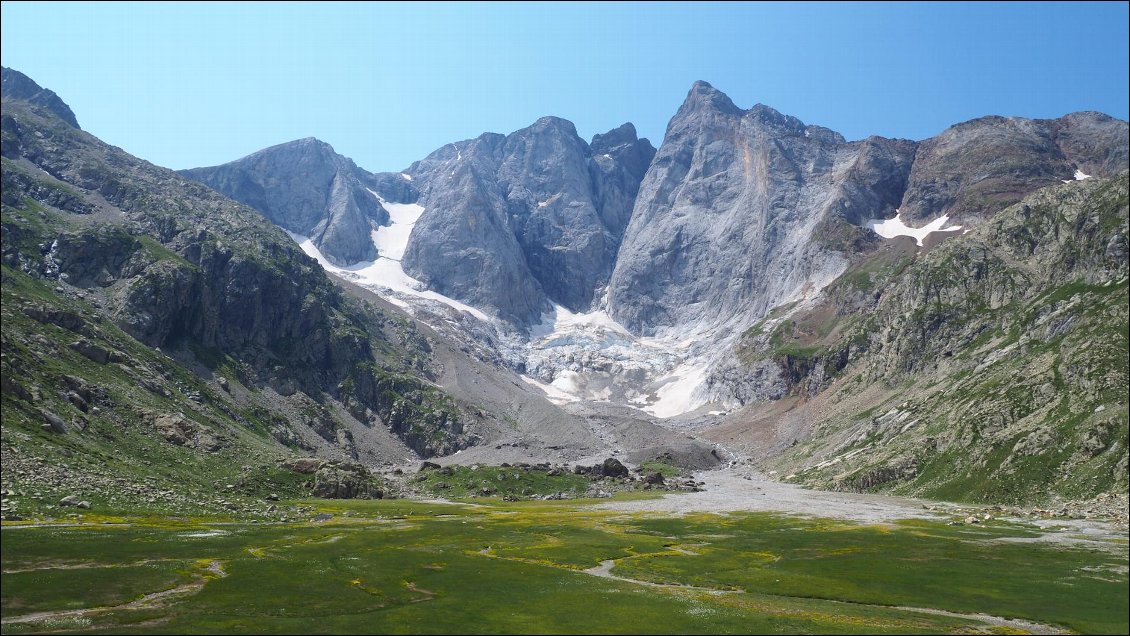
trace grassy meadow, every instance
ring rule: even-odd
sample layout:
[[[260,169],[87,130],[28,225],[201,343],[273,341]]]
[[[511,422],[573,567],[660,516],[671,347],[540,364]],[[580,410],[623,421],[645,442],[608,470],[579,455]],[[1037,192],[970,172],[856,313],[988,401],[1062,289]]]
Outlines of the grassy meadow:
[[[1025,623],[989,624],[974,614],[1021,619],[1069,632],[1126,633],[1129,626],[1126,543],[1034,541],[1036,528],[1000,522],[958,527],[922,520],[876,525],[763,514],[661,516],[592,509],[578,501],[505,503],[478,498],[476,505],[407,501],[291,501],[307,511],[300,522],[267,524],[210,518],[82,517],[78,524],[31,528],[5,522],[2,532],[2,631],[6,634],[55,632],[174,633],[909,633],[1023,633]]]

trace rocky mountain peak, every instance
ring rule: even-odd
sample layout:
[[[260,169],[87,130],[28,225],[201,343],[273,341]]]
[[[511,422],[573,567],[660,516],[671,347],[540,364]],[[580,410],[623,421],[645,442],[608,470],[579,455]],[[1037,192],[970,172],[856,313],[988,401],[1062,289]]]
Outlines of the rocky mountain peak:
[[[534,132],[540,132],[550,130],[565,135],[576,137],[577,133],[575,126],[572,122],[562,118],[554,116],[544,116],[536,120],[527,130]]]
[[[76,129],[81,129],[74,114],[66,103],[53,91],[41,87],[33,80],[21,72],[5,67],[0,67],[0,87],[0,94],[4,98],[24,100],[34,105],[45,108]]]
[[[1077,170],[1089,176],[1113,176],[1128,166],[1128,123],[1097,113],[1074,113],[1057,119],[1029,119],[1021,117],[986,116],[957,124],[920,144],[903,201],[900,207],[903,219],[916,224],[926,223],[944,214],[956,221],[967,225],[981,222],[1034,190],[1076,178]]]
[[[603,134],[595,134],[590,145],[591,152],[598,165],[605,159],[615,160],[637,186],[654,158],[656,150],[649,140],[638,138],[634,125],[628,122]],[[637,187],[630,187],[632,197],[634,198]],[[628,217],[624,216],[621,227],[626,226]],[[630,205],[627,211],[630,214]]]
[[[603,134],[595,134],[590,142],[590,146],[594,153],[599,152],[605,152],[609,149],[626,144],[630,144],[639,141],[636,130],[633,124],[628,122]]]
[[[374,176],[358,168],[351,160],[336,153],[330,144],[311,136],[267,148],[230,163],[219,166],[186,170],[181,173],[205,184],[230,197],[257,209],[269,219],[285,229],[310,238],[331,263],[344,265],[376,259],[377,252],[370,237],[371,228],[389,223],[388,213],[369,190],[377,188]]]
[[[801,120],[793,116],[785,115],[770,106],[759,103],[744,113],[745,120],[763,127],[775,129],[780,134],[792,134],[803,135],[807,127]]]
[[[726,94],[716,89],[710,83],[700,80],[693,84],[683,104],[677,113],[676,118],[687,113],[708,110],[715,111],[726,114],[741,115],[744,111],[736,106]]]
[[[415,225],[402,262],[406,271],[436,291],[488,310],[520,326],[536,323],[553,302],[575,311],[589,308],[596,290],[607,282],[639,185],[655,151],[647,141],[637,139],[634,127],[629,123],[594,139],[595,148],[579,137],[572,122],[556,117],[543,117],[527,127],[506,135],[487,134],[471,140],[446,145],[407,170],[421,191],[420,203],[426,210]]]

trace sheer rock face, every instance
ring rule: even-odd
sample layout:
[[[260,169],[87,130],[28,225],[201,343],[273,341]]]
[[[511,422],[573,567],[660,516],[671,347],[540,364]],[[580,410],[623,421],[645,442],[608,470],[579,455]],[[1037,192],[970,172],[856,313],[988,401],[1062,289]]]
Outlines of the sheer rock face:
[[[956,224],[972,227],[1039,188],[1075,178],[1077,170],[1091,176],[1112,176],[1127,167],[1127,123],[1099,113],[1075,113],[1053,120],[987,117],[959,124],[922,143],[873,137],[849,144],[836,132],[803,123],[761,104],[745,111],[707,83],[697,82],[668,127],[666,137],[642,183],[609,287],[610,312],[637,334],[758,319],[771,307],[796,299],[838,277],[853,253],[869,249],[876,236],[862,227],[868,219],[891,218],[899,211],[904,222],[917,228],[945,214]]]
[[[1079,112],[1051,120],[1035,120],[1016,117],[983,117],[956,125],[920,145],[901,207],[902,218],[906,223],[919,225],[947,213],[955,222],[973,224],[985,219],[1037,189],[1075,178],[1076,170],[1090,176],[1111,177],[1127,167],[1128,123],[1096,112]]]
[[[185,170],[181,173],[256,209],[284,229],[309,237],[331,262],[342,265],[374,260],[378,255],[371,238],[371,229],[389,223],[388,213],[370,190],[376,185],[375,177],[360,169],[349,159],[337,154],[330,145],[313,138],[307,138],[267,148],[236,161],[214,167]]]
[[[847,262],[840,252],[827,246],[840,222],[856,224],[867,218],[891,216],[905,188],[916,144],[873,137],[861,142],[847,143],[840,134],[781,114],[763,104],[744,111],[706,82],[697,82],[667,128],[666,137],[642,183],[610,284],[609,297],[612,315],[633,331],[648,334],[666,327],[683,327],[758,315],[814,285],[821,286],[841,274]]]
[[[654,152],[648,140],[640,140],[629,123],[594,139],[591,145],[580,138],[571,122],[548,116],[511,135],[485,134],[476,139],[448,145],[406,170],[421,189],[420,203],[427,209],[415,226],[403,260],[405,270],[439,292],[498,313],[503,318],[520,325],[535,323],[553,301],[575,312],[590,307],[596,291],[607,284],[641,179]]]
[[[575,312],[590,309],[606,287],[609,312],[635,334],[753,323],[774,306],[808,296],[840,275],[854,255],[871,250],[880,239],[865,227],[867,220],[901,215],[903,223],[919,227],[944,215],[968,230],[1034,190],[1083,174],[1106,177],[1127,168],[1127,123],[1096,113],[1075,113],[1053,120],[987,117],[961,123],[922,143],[873,137],[849,143],[837,132],[804,123],[761,104],[744,111],[706,82],[697,82],[669,124],[663,146],[658,152],[627,123],[586,143],[568,121],[550,116],[509,135],[489,134],[445,146],[401,173],[368,174],[318,140],[306,139],[270,148],[223,166],[190,170],[184,173],[254,207],[287,230],[308,236],[332,262],[348,264],[377,257],[370,231],[389,220],[375,192],[385,201],[420,204],[426,209],[414,226],[402,263],[405,271],[436,291],[490,312],[520,327],[536,324],[553,302]]]

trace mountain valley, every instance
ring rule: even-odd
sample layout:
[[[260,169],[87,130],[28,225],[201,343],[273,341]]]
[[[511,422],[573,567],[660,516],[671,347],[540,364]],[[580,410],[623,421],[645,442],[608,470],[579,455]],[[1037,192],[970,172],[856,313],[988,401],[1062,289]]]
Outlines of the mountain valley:
[[[706,82],[695,83],[657,151],[628,124],[584,142],[566,120],[546,116],[522,131],[449,144],[399,173],[368,173],[315,138],[275,146],[224,166],[173,173],[139,161],[86,135],[61,99],[14,70],[5,70],[4,150],[5,384],[5,435],[50,447],[78,431],[98,431],[109,451],[121,433],[140,443],[121,459],[167,446],[198,461],[251,447],[260,459],[300,452],[374,469],[434,456],[464,462],[589,462],[613,456],[633,464],[663,456],[686,469],[743,460],[809,485],[845,490],[883,490],[989,503],[1032,504],[1125,491],[1127,481],[1126,124],[1097,113],[1077,113],[1053,121],[990,117],[960,124],[925,142],[871,138],[857,142],[759,105],[744,111]],[[47,372],[47,359],[88,372]],[[184,178],[199,180],[249,207],[236,204]]]
[[[760,104],[744,110],[707,82],[694,83],[657,148],[629,122],[585,141],[570,121],[546,115],[524,129],[449,143],[399,172],[371,173],[316,138],[281,143],[223,165],[175,171],[153,165],[89,134],[62,98],[14,69],[2,69],[2,346],[3,632],[557,632],[1118,632],[1125,629],[1130,356],[1128,123],[1093,111],[1040,120],[991,116],[963,122],[923,141],[871,137],[853,141]]]

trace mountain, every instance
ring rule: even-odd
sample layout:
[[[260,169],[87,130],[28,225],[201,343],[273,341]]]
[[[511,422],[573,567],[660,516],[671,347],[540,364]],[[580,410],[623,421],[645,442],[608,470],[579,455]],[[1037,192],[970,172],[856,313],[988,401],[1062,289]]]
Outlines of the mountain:
[[[1098,113],[1077,113],[1055,120],[990,117],[960,124],[922,143],[876,137],[849,143],[836,132],[803,123],[761,104],[745,111],[708,83],[697,82],[669,124],[666,136],[643,182],[609,286],[609,313],[632,331],[645,334],[717,323],[749,324],[777,305],[808,297],[846,271],[851,254],[867,248],[877,237],[864,228],[869,220],[896,217],[917,228],[945,215],[968,228],[1036,189],[1075,178],[1076,171],[1087,169],[1095,176],[1111,176],[1127,166],[1127,124]]]
[[[537,322],[553,301],[575,311],[590,307],[596,291],[606,284],[642,178],[655,151],[648,141],[638,139],[631,123],[584,142],[566,120],[549,116],[507,136],[492,134],[443,147],[401,173],[368,174],[318,140],[305,139],[272,147],[222,166],[186,170],[181,173],[249,205],[289,231],[308,237],[330,262],[343,267],[378,257],[369,231],[391,222],[382,202],[420,204],[425,210],[416,223],[401,260],[405,272],[439,293],[487,310],[521,327]]]
[[[21,100],[38,109],[44,109],[75,129],[80,129],[77,119],[67,104],[52,91],[41,87],[24,74],[3,66],[2,83],[0,87],[0,96],[6,99]]]
[[[385,486],[343,474],[403,459],[460,453],[459,461],[578,461],[605,453],[638,459],[680,455],[711,463],[710,448],[685,438],[693,430],[795,481],[826,488],[876,490],[995,502],[1045,501],[1125,490],[1127,411],[1127,124],[1098,113],[1076,113],[1052,120],[990,117],[964,122],[922,142],[871,137],[855,141],[763,106],[742,109],[706,82],[696,83],[672,119],[658,152],[629,123],[585,142],[565,119],[546,117],[519,131],[448,144],[400,173],[368,173],[314,138],[282,144],[222,166],[172,173],[105,145],[62,117],[71,111],[52,93],[5,69],[3,126],[4,436],[38,459],[64,448],[80,452],[68,475],[94,473],[97,461],[111,461],[104,473],[151,479],[142,456],[234,479],[230,462],[248,456],[279,484],[274,461],[301,452],[344,462],[322,477],[323,490],[353,494]],[[29,466],[5,454],[5,479],[24,479]],[[300,247],[275,225],[308,239]]]
[[[922,253],[906,238],[862,258],[808,307],[785,308],[748,330],[738,350],[748,365],[767,358],[777,365],[790,392],[781,401],[758,403],[738,412],[710,436],[754,449],[769,467],[806,484],[844,490],[884,490],[921,496],[1002,503],[1093,497],[1106,492],[1127,491],[1128,305],[1128,171],[1112,178],[1094,178],[1046,187],[1003,210],[967,234]]]
[[[518,325],[535,324],[554,302],[574,311],[587,309],[611,273],[638,186],[654,152],[647,139],[638,139],[630,123],[593,139],[591,145],[580,138],[571,122],[546,116],[529,127],[507,135],[485,134],[476,139],[447,145],[405,170],[421,190],[419,201],[425,208],[412,234],[402,261],[406,271],[438,292],[493,312]]]
[[[381,496],[389,487],[371,470],[412,458],[451,454],[462,449],[512,449],[513,457],[579,458],[608,452],[580,417],[557,408],[509,371],[471,358],[464,349],[367,291],[330,278],[294,241],[257,211],[178,174],[135,158],[75,127],[36,97],[49,92],[4,68],[4,86],[23,86],[3,99],[2,134],[3,217],[0,247],[3,281],[2,390],[3,480],[6,487],[48,501],[78,491],[106,510],[138,505],[181,513],[229,507],[268,515],[264,495]],[[302,156],[328,156],[311,142]]]
[[[1091,176],[1114,176],[1128,164],[1126,123],[1097,112],[1078,112],[1053,120],[1034,120],[1016,117],[984,117],[956,125],[920,144],[900,207],[903,219],[915,226],[947,214],[955,223],[973,224],[1020,200],[1023,196],[1040,188],[1075,178],[1076,172]]]
[[[390,222],[388,213],[371,190],[379,185],[374,176],[360,169],[349,159],[337,154],[330,145],[313,138],[307,138],[268,148],[221,166],[183,170],[180,174],[206,184],[221,193],[256,209],[277,225],[291,232],[310,238],[328,260],[337,265],[351,265],[358,262],[376,260],[378,253],[370,237],[371,230]]]
[[[425,374],[400,361],[425,355],[427,345],[381,311],[351,299],[279,229],[255,212],[177,174],[127,155],[24,100],[5,97],[3,124],[4,235],[5,309],[5,354],[9,363],[41,367],[33,361],[57,344],[34,339],[18,345],[19,325],[43,324],[57,338],[76,337],[76,352],[90,352],[107,373],[143,383],[156,396],[121,397],[114,402],[128,410],[143,402],[146,409],[169,408],[176,391],[152,366],[169,367],[164,357],[145,354],[148,364],[119,349],[145,347],[179,352],[210,369],[204,376],[225,375],[230,386],[219,393],[212,381],[208,402],[223,403],[232,386],[240,385],[265,412],[253,418],[243,413],[201,414],[199,422],[258,421],[287,440],[300,439],[315,421],[295,413],[275,423],[269,393],[288,397],[300,393],[327,409],[327,400],[338,402],[368,425],[411,392],[420,405],[450,401],[429,386]],[[470,443],[452,405],[443,418],[435,418],[426,436],[395,430],[422,454],[444,453]],[[329,446],[353,456],[357,451],[347,421],[327,415],[318,425]],[[49,395],[61,380],[48,373],[30,375]],[[39,406],[20,401],[5,413],[25,412],[34,421]],[[75,408],[50,397],[41,408],[69,414]],[[363,428],[356,432],[358,444],[366,442]],[[128,417],[111,409],[106,417]]]

